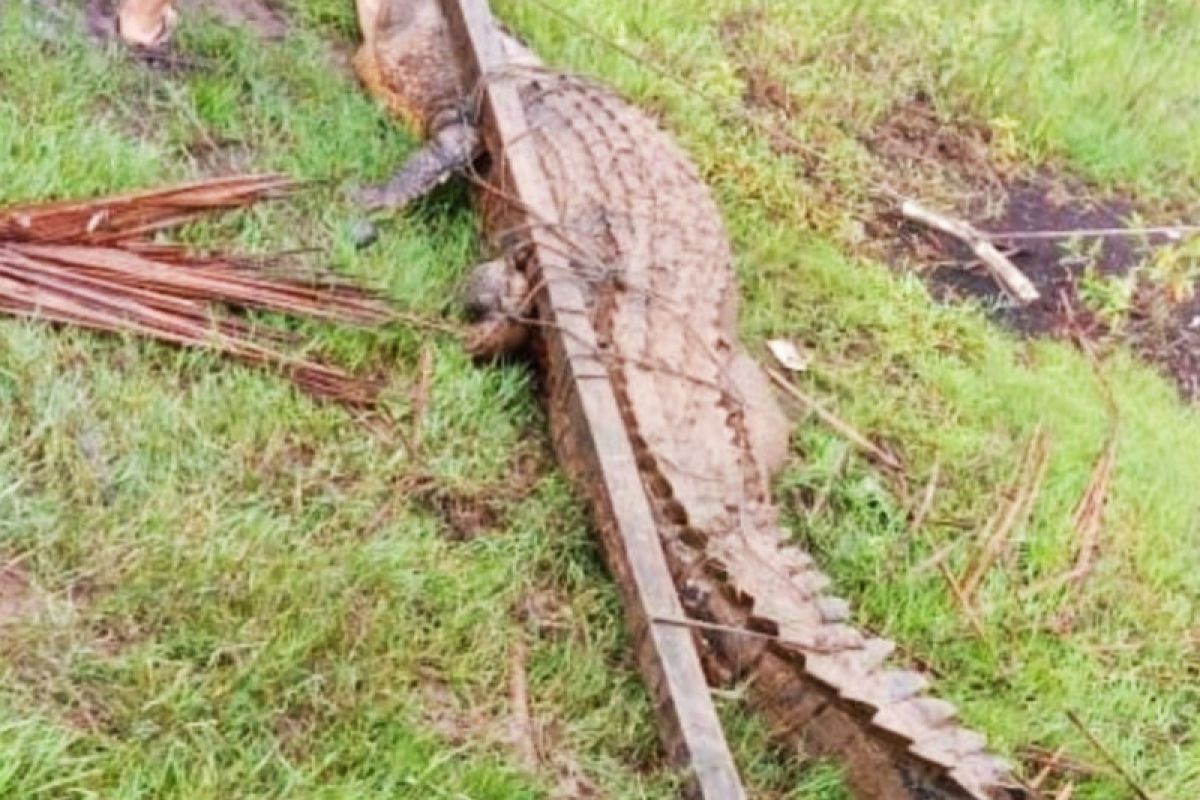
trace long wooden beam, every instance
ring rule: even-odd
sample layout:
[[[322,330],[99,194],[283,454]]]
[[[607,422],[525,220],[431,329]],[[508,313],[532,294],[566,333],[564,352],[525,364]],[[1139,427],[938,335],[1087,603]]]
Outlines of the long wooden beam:
[[[570,251],[554,234],[558,214],[535,152],[517,87],[506,72],[509,63],[486,0],[441,0],[465,70],[466,92],[479,97],[484,139],[493,164],[489,178],[502,197],[511,198],[503,229],[524,231],[519,241],[505,244],[519,257],[532,286],[542,286],[536,299],[547,351],[547,380],[556,449],[577,483],[590,497],[608,567],[618,581],[641,672],[653,696],[661,736],[672,761],[687,771],[689,795],[707,800],[740,800],[746,796],[714,707],[691,631],[682,627],[652,624],[657,619],[678,620],[684,616],[613,386],[599,352],[586,301],[585,286],[563,253]]]

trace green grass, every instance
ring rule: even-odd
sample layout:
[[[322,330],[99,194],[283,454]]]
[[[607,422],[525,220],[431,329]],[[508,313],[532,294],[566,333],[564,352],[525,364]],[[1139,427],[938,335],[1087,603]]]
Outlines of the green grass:
[[[558,778],[553,767],[525,773],[503,742],[509,648],[529,635],[532,704],[556,742],[610,797],[672,798],[675,782],[658,755],[650,711],[621,632],[619,605],[565,481],[546,467],[528,492],[505,499],[498,529],[467,543],[448,542],[440,516],[404,488],[424,476],[449,493],[502,487],[518,457],[549,458],[531,379],[519,366],[475,369],[452,339],[400,328],[369,334],[310,328],[312,340],[357,365],[393,372],[384,405],[400,431],[408,428],[421,348],[433,348],[435,369],[422,452],[408,452],[401,435],[307,401],[279,379],[196,353],[8,321],[0,324],[0,563],[18,560],[46,606],[38,619],[0,629],[0,797],[545,797]],[[1079,595],[1022,596],[1021,588],[1069,568],[1075,548],[1069,518],[1110,426],[1089,361],[1063,344],[1019,342],[988,324],[978,310],[935,307],[919,284],[863,257],[856,240],[866,181],[887,171],[862,142],[893,106],[923,89],[947,118],[1014,121],[1013,159],[1066,166],[1105,188],[1134,188],[1150,199],[1179,202],[1200,183],[1198,14],[1193,3],[1060,0],[864,3],[851,0],[602,2],[555,0],[602,32],[681,72],[702,97],[657,76],[521,0],[497,7],[550,61],[603,77],[660,114],[693,153],[723,203],[737,246],[748,341],[778,334],[804,341],[815,354],[807,382],[859,427],[895,445],[909,465],[912,496],[939,462],[943,477],[931,523],[921,537],[907,529],[905,499],[859,459],[836,471],[844,445],[810,419],[797,422],[795,463],[779,482],[781,500],[830,487],[828,510],[811,520],[793,506],[795,528],[871,624],[895,637],[944,675],[938,686],[1006,753],[1030,742],[1103,763],[1065,716],[1072,709],[1160,799],[1200,794],[1196,606],[1200,594],[1197,499],[1200,420],[1158,375],[1117,352],[1100,369],[1120,408],[1119,452],[1098,570]],[[452,291],[479,249],[462,191],[450,190],[388,226],[378,247],[356,253],[342,184],[383,177],[414,145],[330,66],[326,40],[353,32],[349,1],[294,1],[295,36],[272,47],[191,16],[180,47],[208,68],[175,75],[145,70],[50,27],[24,2],[0,9],[0,203],[97,193],[190,176],[213,161],[207,141],[254,167],[327,180],[294,203],[264,207],[187,231],[194,242],[234,241],[247,250],[322,247],[339,268],[379,283],[402,309],[453,315]],[[941,545],[955,543],[950,567],[960,570],[1036,424],[1051,437],[1051,466],[1013,569],[994,572],[981,593],[987,640],[977,641],[936,573],[914,569]],[[745,27],[746,47],[804,102],[787,125],[830,156],[804,176],[752,129],[723,111],[744,89],[723,27],[732,12],[758,8],[766,17]],[[723,700],[741,763],[760,797],[840,798],[835,771],[771,753],[754,721]],[[559,598],[561,625],[541,635],[525,634],[512,609],[531,591]],[[1125,798],[1129,791],[1108,771],[1079,785],[1076,798]],[[1065,604],[1076,616],[1070,634],[1048,632]]]

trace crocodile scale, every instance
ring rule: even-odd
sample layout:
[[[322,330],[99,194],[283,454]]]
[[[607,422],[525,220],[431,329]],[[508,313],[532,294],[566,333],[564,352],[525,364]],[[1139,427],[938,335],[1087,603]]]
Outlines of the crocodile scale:
[[[749,702],[765,717],[776,739],[839,761],[857,796],[871,798],[998,800],[1024,796],[1004,762],[986,749],[984,737],[957,724],[954,706],[926,695],[924,675],[886,666],[895,645],[852,627],[847,603],[825,592],[830,582],[808,555],[789,541],[771,501],[763,421],[777,413],[761,373],[745,355],[736,337],[737,293],[730,244],[719,209],[694,165],[652,119],[600,85],[574,77],[522,66],[517,76],[535,151],[559,215],[553,225],[575,268],[573,279],[585,284],[591,316],[677,587],[691,616],[716,625],[697,632],[710,681],[746,683]],[[411,121],[428,122],[445,109],[428,107],[431,84],[446,85],[442,76],[413,88],[422,66],[440,46],[443,74],[457,72],[448,43],[428,40],[445,34],[424,0],[393,0],[406,7],[393,17],[421,23],[421,64],[387,62],[413,49],[404,25],[368,32],[357,65],[369,88],[385,85],[382,95]],[[567,470],[578,480],[584,473],[563,406],[567,392],[551,374],[546,381],[555,444]],[[506,198],[482,190],[484,228],[497,248],[512,244],[504,226]]]

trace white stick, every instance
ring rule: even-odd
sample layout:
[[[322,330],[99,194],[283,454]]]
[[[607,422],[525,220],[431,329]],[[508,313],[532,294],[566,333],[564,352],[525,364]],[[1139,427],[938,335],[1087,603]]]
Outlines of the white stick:
[[[982,234],[966,222],[950,218],[926,208],[915,200],[905,199],[901,206],[901,212],[906,219],[922,224],[956,238],[968,245],[987,268],[999,285],[1018,303],[1026,305],[1040,299],[1040,294],[1030,280]]]

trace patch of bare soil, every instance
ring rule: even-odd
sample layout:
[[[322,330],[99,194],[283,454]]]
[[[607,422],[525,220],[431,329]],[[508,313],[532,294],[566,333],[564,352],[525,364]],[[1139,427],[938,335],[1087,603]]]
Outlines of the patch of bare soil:
[[[226,24],[235,27],[246,27],[261,38],[268,40],[276,40],[284,38],[289,30],[288,20],[278,3],[267,0],[175,0],[182,15],[209,12]]]
[[[30,622],[39,618],[46,609],[46,601],[42,594],[33,585],[26,574],[15,566],[6,566],[0,569],[0,628]]]
[[[942,301],[982,300],[997,319],[1022,334],[1070,338],[1102,346],[1126,342],[1139,356],[1170,374],[1186,397],[1200,400],[1200,299],[1169,289],[1143,275],[1145,263],[1174,241],[1163,235],[1028,239],[1018,236],[997,239],[997,245],[1036,286],[1042,299],[1023,308],[1012,304],[967,247],[957,240],[903,220],[894,208],[885,208],[867,227],[891,261],[905,261],[925,278],[933,295]],[[894,188],[953,214],[986,232],[1019,234],[1033,232],[1128,228],[1133,218],[1163,219],[1163,209],[1145,209],[1133,197],[1098,193],[1082,181],[1048,170],[1024,173],[996,156],[987,128],[943,121],[925,98],[918,96],[896,108],[866,144],[883,164]],[[1129,294],[1109,310],[1099,306],[1087,287],[1115,286],[1122,277],[1131,280]]]
[[[437,676],[426,676],[419,687],[422,703],[422,720],[437,736],[454,745],[482,744],[496,747],[508,754],[528,772],[541,774],[553,782],[548,796],[553,800],[574,800],[603,796],[598,787],[587,775],[577,758],[563,742],[564,736],[559,725],[532,713],[526,719],[516,719],[517,709],[509,708],[507,712],[470,705]]]
[[[743,83],[742,103],[746,108],[758,111],[782,121],[800,112],[803,102],[784,81],[778,78],[763,57],[755,52],[749,39],[752,32],[769,21],[762,8],[736,12],[724,17],[718,31],[722,44],[729,53],[737,74]],[[810,178],[816,165],[811,162],[811,153],[797,146],[793,139],[772,129],[767,131],[772,151],[778,155],[787,156],[800,160]]]
[[[453,541],[471,541],[489,532],[504,527],[512,511],[528,498],[540,478],[549,468],[544,452],[525,450],[514,454],[509,464],[509,477],[505,482],[466,487],[450,487],[428,475],[418,475],[405,479],[401,491],[441,518],[446,537]]]
[[[887,185],[904,194],[911,194],[936,205],[972,203],[974,212],[983,209],[992,214],[1003,200],[1006,183],[1013,179],[1013,168],[994,155],[993,130],[983,124],[963,121],[948,122],[942,117],[927,94],[919,92],[908,101],[893,108],[883,121],[863,142],[882,164],[881,176]]]
[[[112,720],[109,710],[109,692],[73,672],[81,657],[116,658],[133,640],[128,635],[119,639],[109,631],[80,624],[80,609],[94,601],[99,588],[82,580],[58,593],[51,593],[38,586],[27,572],[12,561],[0,567],[0,657],[14,689],[32,707],[82,732],[93,733],[111,730]]]
[[[1191,284],[1170,286],[1145,276],[1144,264],[1173,244],[1166,236],[1118,237],[1090,240],[1013,238],[996,242],[1042,294],[1040,302],[1021,308],[1012,305],[966,245],[950,237],[915,226],[902,218],[893,202],[862,207],[829,177],[811,150],[783,134],[784,125],[802,109],[802,102],[774,72],[774,66],[752,47],[751,35],[767,22],[760,10],[732,13],[723,20],[718,31],[744,85],[742,104],[779,122],[779,133],[768,133],[773,152],[797,159],[811,191],[819,195],[819,203],[840,206],[865,219],[870,241],[862,246],[873,256],[917,270],[938,299],[949,302],[971,299],[984,301],[998,320],[1025,335],[1064,337],[1098,346],[1127,343],[1139,356],[1170,374],[1187,398],[1200,401],[1200,301]],[[983,231],[1016,233],[1125,228],[1139,211],[1145,219],[1170,221],[1164,209],[1144,208],[1131,197],[1100,194],[1078,179],[1049,170],[1032,172],[1013,158],[1002,131],[976,121],[949,118],[937,109],[931,97],[921,92],[895,106],[875,129],[859,139],[874,158],[867,177],[897,193],[917,199],[927,206],[954,215]],[[1117,308],[1097,308],[1096,290],[1089,301],[1088,286],[1120,290],[1119,279],[1129,277],[1129,297],[1115,297]],[[1200,262],[1189,267],[1200,273]]]

